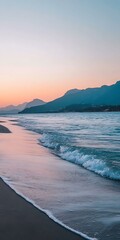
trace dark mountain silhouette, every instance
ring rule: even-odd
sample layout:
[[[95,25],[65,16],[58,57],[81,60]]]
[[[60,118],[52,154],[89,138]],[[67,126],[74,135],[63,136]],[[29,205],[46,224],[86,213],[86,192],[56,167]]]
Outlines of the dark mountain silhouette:
[[[65,94],[65,95],[72,94],[79,92],[80,90],[75,88],[75,89],[68,90]]]
[[[41,106],[32,107],[28,109],[29,108],[27,108],[20,112],[23,113],[36,113],[53,112],[57,112],[66,107],[70,105],[77,104],[85,104],[98,106],[103,105],[120,105],[120,81],[117,81],[116,83],[110,86],[107,86],[105,85],[101,87],[95,88],[88,88],[84,90],[72,90],[68,91],[65,95],[59,98],[45,104]]]
[[[59,111],[62,112],[104,112],[102,111],[106,112],[115,111],[120,111],[120,105],[95,105],[79,104],[72,104],[74,105],[70,105]]]
[[[35,99],[29,102],[27,102],[17,105],[18,106],[11,105],[1,108],[0,109],[0,114],[16,114],[20,111],[24,110],[27,106],[27,108],[34,106],[36,106],[40,105],[45,104],[45,102],[39,99]]]

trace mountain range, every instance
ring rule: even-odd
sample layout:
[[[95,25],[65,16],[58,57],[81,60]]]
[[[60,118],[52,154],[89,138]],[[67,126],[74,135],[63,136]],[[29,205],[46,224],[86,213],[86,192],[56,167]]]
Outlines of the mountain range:
[[[110,86],[104,85],[100,87],[94,88],[89,88],[81,90],[77,89],[72,89],[66,92],[63,96],[45,104],[40,106],[37,106],[26,108],[22,111],[19,112],[22,113],[41,113],[54,112],[58,112],[63,110],[67,107],[71,105],[79,104],[80,105],[99,106],[116,106],[120,105],[120,81],[117,81],[116,83]]]
[[[0,108],[0,114],[16,114],[21,111],[22,111],[26,108],[28,108],[36,106],[40,105],[38,106],[45,104],[45,102],[39,99],[33,99],[33,100],[29,102],[25,102],[21,104],[15,106],[13,105],[5,106],[7,107]]]

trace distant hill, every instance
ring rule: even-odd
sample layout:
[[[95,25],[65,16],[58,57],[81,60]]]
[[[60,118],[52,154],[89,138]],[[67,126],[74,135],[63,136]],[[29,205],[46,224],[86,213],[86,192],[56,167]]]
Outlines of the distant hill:
[[[107,112],[120,111],[120,105],[98,105],[100,106],[96,105],[98,106],[94,105],[80,104],[73,104],[75,105],[70,105],[60,110],[60,112]]]
[[[75,89],[77,88],[69,90],[65,93],[65,95],[72,94],[79,92],[79,89]]]
[[[35,106],[37,106],[45,104],[46,103],[42,100],[38,99],[35,99],[30,102],[26,104],[25,108],[29,108]]]
[[[39,99],[36,99],[32,100],[33,101],[23,103],[16,106],[12,105],[7,106],[3,108],[0,108],[0,114],[16,114],[21,111],[25,109],[27,106],[27,108],[40,105],[45,104],[45,102]]]
[[[18,112],[23,110],[24,109],[25,109],[27,102],[20,104],[16,106],[12,105],[7,106],[2,108],[0,108],[0,114],[17,114]]]
[[[99,106],[102,105],[112,105],[110,106],[120,105],[120,81],[117,81],[116,83],[110,86],[107,86],[105,85],[101,87],[95,88],[89,88],[81,90],[76,89],[68,91],[65,95],[59,98],[45,104],[41,106],[32,107],[28,109],[29,108],[27,108],[20,112],[23,113],[38,113],[53,112],[57,112],[66,107],[70,105],[77,104],[83,104]]]

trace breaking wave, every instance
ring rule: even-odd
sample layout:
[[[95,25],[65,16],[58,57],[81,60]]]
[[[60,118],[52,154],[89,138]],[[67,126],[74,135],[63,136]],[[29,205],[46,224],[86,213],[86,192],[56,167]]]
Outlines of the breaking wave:
[[[82,150],[82,148],[74,146],[70,146],[65,142],[65,138],[64,141],[60,137],[60,136],[53,135],[49,133],[46,133],[42,135],[42,136],[39,140],[43,146],[44,146],[53,150],[54,153],[61,158],[72,163],[79,165],[102,176],[103,177],[104,177],[115,180],[120,180],[120,171],[119,171],[111,166],[108,166],[106,162],[104,160],[100,159],[98,159],[95,155],[85,154]]]

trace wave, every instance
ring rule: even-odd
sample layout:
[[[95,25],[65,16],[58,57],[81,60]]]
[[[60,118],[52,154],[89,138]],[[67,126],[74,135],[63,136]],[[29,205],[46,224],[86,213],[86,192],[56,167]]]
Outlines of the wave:
[[[23,198],[28,202],[32,204],[34,207],[38,209],[44,213],[51,219],[55,222],[62,226],[63,227],[71,231],[72,232],[77,234],[81,236],[82,237],[83,237],[87,240],[97,240],[96,238],[92,238],[83,233],[73,229],[66,225],[60,221],[55,217],[54,216],[50,211],[42,208],[38,205],[32,200],[27,197],[20,192],[14,187],[13,186],[7,178],[0,176],[5,183],[18,195]]]
[[[95,155],[85,154],[86,153],[82,152],[82,148],[74,146],[68,146],[70,145],[66,143],[65,139],[60,139],[60,136],[56,135],[57,134],[44,133],[40,139],[39,140],[43,146],[53,149],[54,153],[61,158],[72,163],[79,165],[102,176],[113,180],[120,180],[120,171],[109,166],[107,164],[104,160],[100,159],[98,159]]]
[[[115,160],[113,158],[115,157],[112,157],[112,162],[110,162],[110,158],[108,155],[104,156],[103,157],[103,152],[98,152],[94,154],[95,151],[92,151],[92,149],[89,149],[85,150],[85,148],[76,146],[78,145],[74,141],[74,137],[75,133],[73,132],[72,134],[69,130],[67,133],[61,129],[62,125],[60,125],[60,130],[54,126],[50,126],[52,125],[50,124],[47,125],[42,123],[38,123],[32,119],[22,119],[18,121],[20,125],[25,127],[28,130],[33,131],[37,133],[41,136],[39,140],[40,143],[44,146],[53,150],[54,153],[62,159],[73,163],[81,166],[103,177],[113,180],[120,180],[120,170],[118,164],[119,166],[119,160],[117,160],[117,164],[115,164]]]

